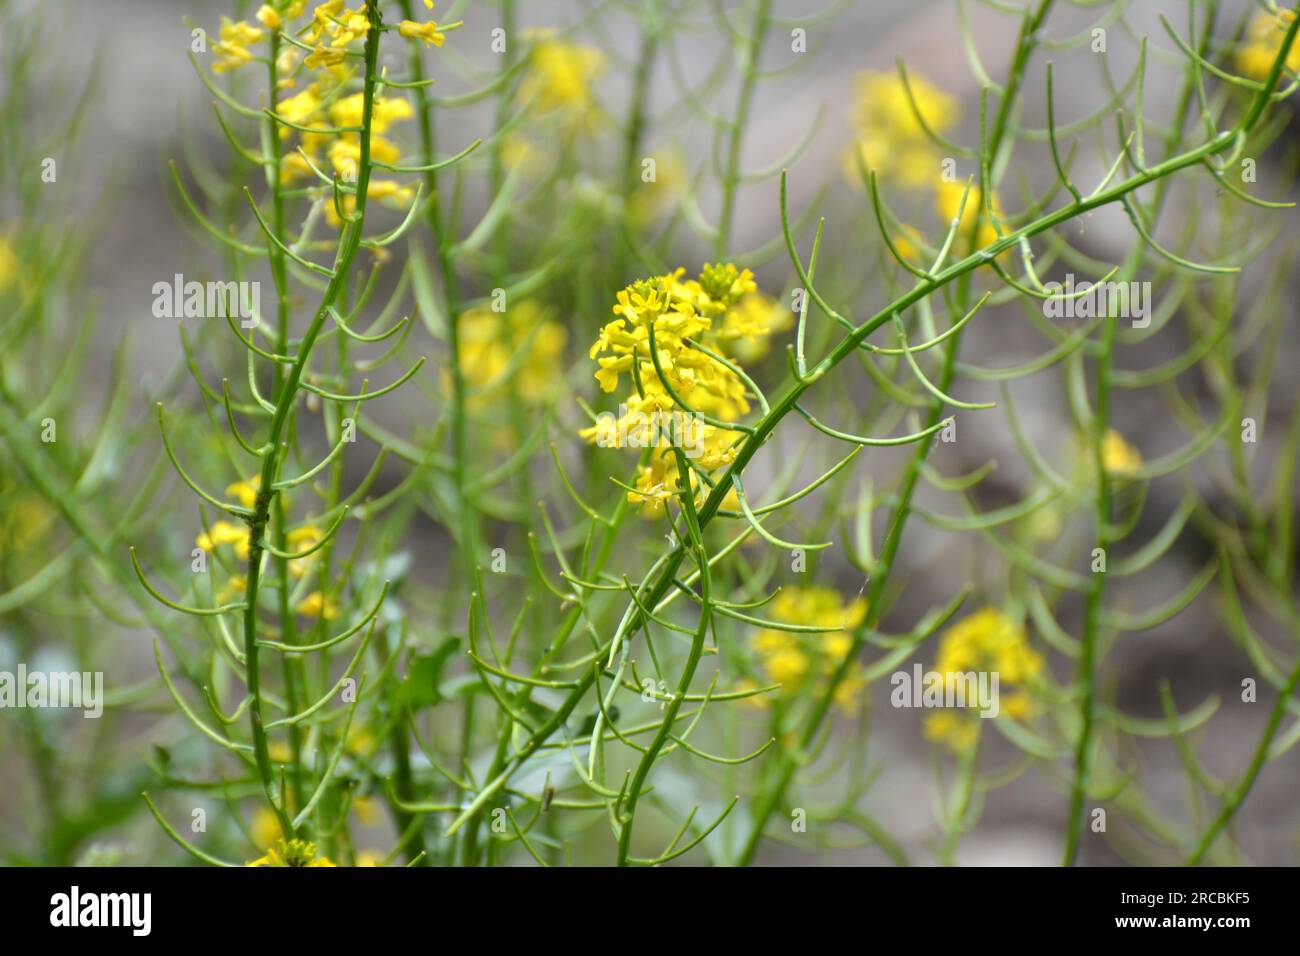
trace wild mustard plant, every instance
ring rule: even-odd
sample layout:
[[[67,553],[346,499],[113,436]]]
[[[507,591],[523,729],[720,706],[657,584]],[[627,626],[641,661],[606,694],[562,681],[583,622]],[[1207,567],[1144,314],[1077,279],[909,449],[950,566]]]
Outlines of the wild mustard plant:
[[[767,168],[749,169],[770,91],[798,82],[831,20],[786,17],[777,1],[599,9],[572,31],[513,0],[483,12],[466,2],[274,0],[190,26],[192,58],[229,154],[220,167],[189,150],[169,181],[184,217],[212,249],[223,309],[205,326],[180,321],[181,361],[147,416],[123,374],[97,433],[43,447],[38,423],[71,416],[65,374],[46,367],[67,316],[48,301],[77,260],[55,232],[31,232],[45,198],[28,187],[0,227],[0,292],[15,350],[1,358],[0,607],[27,655],[41,644],[35,611],[72,568],[82,617],[102,609],[125,635],[150,634],[158,675],[116,693],[114,706],[155,715],[156,752],[131,775],[134,815],[202,863],[252,866],[750,863],[782,853],[870,848],[892,862],[955,861],[997,793],[1032,775],[1057,791],[1061,860],[1237,861],[1232,829],[1265,765],[1297,743],[1293,507],[1300,428],[1286,426],[1273,463],[1252,454],[1268,409],[1285,276],[1252,232],[1287,208],[1242,174],[1289,125],[1298,18],[1268,2],[1225,28],[1216,3],[1188,3],[1186,21],[1132,43],[1133,73],[1116,80],[1104,52],[1126,10],[1047,0],[990,7],[1015,36],[1008,64],[989,64],[963,25],[979,104],[901,62],[888,72],[833,67],[844,91],[842,168],[815,197],[805,179],[822,119]],[[1138,717],[1115,690],[1127,635],[1158,631],[1211,595],[1249,675],[1275,693],[1245,761],[1225,770],[1197,750],[1219,702],[1185,702],[1165,683]],[[909,726],[934,769],[935,820],[920,846],[894,835],[873,793],[892,773],[874,754],[880,712],[922,706]],[[123,816],[107,789],[73,809],[47,774],[36,781],[51,818],[27,854],[58,861]],[[1173,813],[1139,761],[1149,741],[1172,749],[1187,773],[1189,804]],[[1064,75],[1098,69],[1105,102],[1083,117],[1065,117]],[[1064,433],[1036,431],[1030,406],[1055,387],[1067,414]],[[1128,405],[1147,401],[1185,434],[1133,434]],[[720,68],[683,70],[683,40],[715,36]],[[1078,238],[1107,212],[1123,218],[1122,252]],[[1242,269],[1257,256],[1275,273],[1248,310]],[[1177,97],[1159,105],[1146,89],[1153,70],[1174,71]],[[24,731],[34,765],[51,751],[50,731],[33,718]],[[1062,37],[1064,7],[1092,10],[1095,28]],[[1214,190],[1213,212],[1188,214],[1194,176]],[[268,289],[239,315],[226,282]],[[1209,548],[1192,569],[1174,559],[1195,534]],[[637,31],[630,55],[603,43],[618,28]],[[977,436],[990,427],[1007,438],[995,457]],[[124,478],[125,462],[151,461],[144,478]],[[25,140],[5,110],[4,144]]]

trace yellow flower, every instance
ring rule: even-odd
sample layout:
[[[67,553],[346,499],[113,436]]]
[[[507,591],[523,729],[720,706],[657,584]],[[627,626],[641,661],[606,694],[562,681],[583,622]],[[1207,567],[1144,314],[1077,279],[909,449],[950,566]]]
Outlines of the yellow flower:
[[[313,546],[320,541],[323,536],[322,530],[314,525],[308,525],[291,530],[286,533],[286,541],[290,551],[295,552],[303,551]]]
[[[328,31],[332,35],[337,29],[337,25],[334,21],[344,9],[344,0],[327,0],[315,8],[313,12],[313,20],[306,33],[307,40],[314,43],[320,39],[323,33]]]
[[[298,614],[309,617],[316,617],[326,620],[334,620],[338,615],[338,607],[334,599],[325,597],[317,590],[308,595],[296,605],[295,610]]]
[[[979,717],[956,710],[938,710],[926,716],[921,729],[927,739],[943,744],[955,753],[963,753],[975,745],[980,737]]]
[[[564,380],[556,371],[563,367],[568,331],[531,299],[511,304],[503,313],[484,306],[468,310],[458,318],[461,374],[472,391],[471,403],[480,407],[500,398],[508,388],[526,404],[541,404],[551,397]]]
[[[25,551],[38,545],[50,527],[54,515],[43,499],[35,496],[20,494],[17,501],[8,504],[0,522],[0,554]],[[9,492],[10,488],[0,487],[4,491]]]
[[[286,547],[292,553],[297,553],[311,549],[319,543],[324,535],[321,529],[314,525],[310,525],[291,530],[286,535]],[[293,559],[288,562],[289,571],[293,577],[302,578],[309,572],[315,557],[310,555],[303,558]]]
[[[288,745],[279,741],[268,743],[268,754],[271,761],[278,764],[285,764],[290,762],[292,758],[292,752]]]
[[[722,325],[717,334],[717,338],[726,348],[729,355],[745,362],[758,361],[768,352],[771,334],[792,328],[794,321],[794,314],[775,299],[761,292],[754,292],[745,295],[727,311]]]
[[[533,34],[540,37],[529,52],[527,71],[520,85],[519,98],[521,102],[529,101],[542,116],[561,111],[577,124],[591,128],[598,124],[601,114],[593,94],[593,85],[605,69],[605,58],[598,49],[559,40],[549,31]]]
[[[362,727],[354,726],[350,731],[345,743],[346,750],[353,755],[364,757],[375,751],[378,741],[370,731]]]
[[[1135,471],[1142,465],[1142,458],[1138,450],[1128,442],[1114,428],[1107,428],[1103,436],[1101,451],[1103,467],[1107,474],[1122,477]]]
[[[408,20],[404,20],[399,23],[398,32],[404,38],[421,40],[425,45],[432,45],[436,47],[442,47],[445,41],[445,33],[441,31],[437,23],[433,21],[424,23]]]
[[[354,11],[344,10],[337,19],[341,22],[334,25],[334,38],[331,46],[338,48],[346,47],[352,40],[365,36],[369,31],[369,22],[365,12],[365,7],[363,3]]]
[[[250,827],[252,840],[255,846],[260,849],[265,850],[275,845],[281,838],[282,832],[278,817],[271,809],[265,806],[259,806],[255,813]]]
[[[1023,692],[1007,695],[1001,693],[1006,686],[1031,684],[1044,670],[1044,660],[1029,644],[1023,625],[996,608],[986,607],[967,616],[945,630],[941,638],[935,670],[944,675],[972,672],[997,673],[1001,713],[1018,720],[1030,716],[1033,710],[1033,700]],[[944,710],[928,715],[922,728],[927,738],[943,743],[955,752],[961,752],[974,745],[979,735],[979,711],[989,705],[991,701],[973,700],[960,710]]]
[[[223,588],[218,594],[216,598],[218,604],[224,604],[230,602],[243,595],[246,591],[246,579],[241,575],[236,575],[231,577]]]
[[[773,300],[760,297],[752,272],[730,263],[706,264],[696,279],[685,279],[683,268],[632,283],[616,295],[613,320],[602,327],[588,354],[598,365],[594,376],[604,392],[616,392],[628,374],[630,393],[621,404],[617,418],[605,413],[591,426],[580,430],[581,437],[604,447],[655,448],[649,463],[639,465],[634,489],[627,492],[628,501],[643,506],[644,517],[658,517],[671,497],[683,491],[673,446],[674,439],[698,468],[706,472],[729,466],[739,452],[741,433],[716,424],[706,424],[696,412],[720,422],[734,422],[750,411],[749,395],[739,364],[740,354],[761,354],[765,336],[783,322]],[[699,477],[692,469],[689,481],[691,491],[703,500]],[[734,491],[729,489],[723,507],[738,509]]]
[[[369,868],[382,866],[384,855],[374,850],[362,850],[357,854],[356,861],[356,866]]]
[[[856,132],[855,140],[845,156],[844,171],[850,182],[860,182],[859,160],[867,170],[873,170],[883,179],[889,179],[911,189],[928,186],[934,182],[939,170],[939,156],[933,143],[917,119],[904,85],[896,73],[880,73],[868,71],[858,76],[858,97],[854,121]],[[941,133],[955,125],[960,113],[958,101],[920,75],[909,72],[909,82],[919,111],[932,132]]]
[[[966,183],[941,181],[936,194],[936,207],[945,224],[949,224],[961,214],[956,241],[964,246],[978,218],[979,224],[976,240],[977,247],[986,247],[998,239],[997,232],[985,213],[982,192],[978,186],[972,184],[967,194]],[[996,192],[991,199],[993,214],[1000,220],[1003,216]],[[961,204],[965,195],[965,206]]]
[[[1279,10],[1276,15],[1262,11],[1255,14],[1248,25],[1245,37],[1235,54],[1237,69],[1247,76],[1261,81],[1267,78],[1280,51],[1284,36],[1296,14],[1290,10]],[[1284,67],[1293,72],[1300,71],[1300,44],[1293,44]]]
[[[265,33],[261,30],[244,21],[232,21],[226,17],[222,17],[219,42],[213,44],[212,52],[220,58],[213,65],[213,71],[218,73],[225,72],[239,68],[254,60],[255,56],[248,48],[250,44],[260,41]]]
[[[413,112],[409,102],[403,97],[380,97],[375,98],[372,107],[372,133],[383,133],[394,122],[411,118]],[[364,111],[364,97],[362,92],[336,100],[330,107],[330,114],[336,126],[362,126]]]
[[[994,607],[985,607],[946,629],[941,639],[936,669],[943,673],[956,673],[971,670],[983,670],[1000,673],[1000,684],[1025,682],[1042,672],[1044,661],[1029,645],[1024,626]]]
[[[771,705],[770,694],[755,693],[739,699],[741,703],[753,709],[767,711]],[[734,690],[739,693],[754,691],[759,687],[758,683],[749,678],[744,678],[734,684]]]
[[[358,134],[344,134],[330,144],[329,153],[330,160],[335,170],[346,180],[354,180],[358,177],[361,153],[360,146],[360,138]],[[399,148],[392,142],[379,135],[372,135],[370,141],[370,153],[372,159],[387,163],[394,163],[400,156]],[[374,188],[376,181],[372,180],[371,187]]]
[[[290,89],[297,85],[295,77],[292,75],[301,57],[301,51],[295,47],[285,47],[277,58],[276,63],[277,71],[280,77],[277,84],[277,89]]]
[[[827,686],[830,677],[852,651],[853,638],[849,631],[858,626],[866,616],[866,600],[857,598],[846,604],[837,591],[828,588],[795,586],[782,590],[770,604],[768,613],[773,620],[788,624],[812,625],[838,629],[820,633],[800,633],[772,628],[763,629],[754,637],[753,648],[763,673],[770,682],[782,684],[783,694],[806,689],[818,694]],[[858,707],[867,682],[856,662],[832,693],[833,702],[846,714],[852,714]]]
[[[247,864],[248,867],[335,867],[333,863],[326,858],[317,856],[316,844],[309,842],[295,839],[293,840],[281,840],[262,857]]]
[[[399,184],[389,180],[370,179],[367,194],[370,199],[384,201],[396,206],[409,205],[415,198],[416,193],[414,187]],[[332,200],[326,203],[326,218],[333,229],[341,228],[342,222]],[[350,216],[356,212],[356,197],[349,194],[342,197],[340,204],[345,214]],[[342,158],[345,154],[343,146],[336,150],[330,150],[337,166],[344,172],[349,168],[350,161]],[[383,261],[387,257],[382,249],[375,249],[376,257]],[[377,137],[375,141],[384,142]]]
[[[249,479],[229,485],[226,489],[226,494],[237,497],[241,505],[246,508],[251,509],[255,507],[260,485],[260,475],[255,475]]]
[[[713,327],[713,316],[721,317],[740,298],[756,289],[751,272],[727,265],[706,265],[699,280],[681,281],[683,270],[638,281],[619,292],[612,312],[619,318],[605,326],[588,354],[593,359],[607,350],[615,354],[599,359],[596,377],[604,392],[616,391],[622,372],[632,373],[633,360],[636,364],[644,394],[663,386],[650,351],[650,330],[653,326],[658,362],[672,387],[692,408],[729,422],[750,411],[744,381],[725,364],[687,343],[701,338]]]
[[[748,269],[740,269],[732,263],[705,264],[701,271],[699,283],[713,305],[725,310],[736,304],[743,298],[757,291],[757,285],[752,272]]]
[[[324,67],[331,67],[341,64],[346,58],[346,51],[327,48],[318,43],[305,59],[304,64],[307,69],[315,70]]]
[[[310,121],[320,108],[321,104],[318,92],[314,85],[294,95],[279,101],[276,108],[278,115],[290,122],[300,125],[310,125]],[[290,134],[291,130],[281,127],[281,135],[286,136]]]
[[[960,118],[960,105],[955,98],[920,74],[910,71],[907,75],[912,97],[908,97],[908,89],[897,72],[882,73],[866,71],[858,76],[857,126],[861,129],[890,130],[895,138],[912,140],[925,137],[925,132],[917,117],[917,111],[932,131],[941,133],[953,127]],[[911,106],[914,97],[916,109]]]
[[[283,24],[283,19],[279,11],[269,4],[262,4],[256,12],[256,19],[265,27],[270,30],[279,30]]]
[[[200,533],[196,539],[196,547],[208,552],[214,552],[218,546],[235,543],[237,556],[241,558],[246,558],[249,550],[248,537],[249,532],[247,527],[226,521],[215,521],[206,532]]]
[[[414,187],[400,184],[391,180],[372,180],[368,184],[367,195],[370,199],[388,201],[398,205],[409,205],[415,198],[416,192]]]
[[[514,131],[504,134],[501,140],[501,161],[507,171],[521,170],[534,174],[542,165],[542,152],[524,135]]]
[[[307,178],[313,174],[307,159],[297,152],[293,152],[282,157],[281,164],[281,183],[286,186],[298,179]]]
[[[352,807],[355,812],[360,823],[367,826],[375,825],[380,820],[380,812],[378,803],[374,798],[362,796],[353,800]]]

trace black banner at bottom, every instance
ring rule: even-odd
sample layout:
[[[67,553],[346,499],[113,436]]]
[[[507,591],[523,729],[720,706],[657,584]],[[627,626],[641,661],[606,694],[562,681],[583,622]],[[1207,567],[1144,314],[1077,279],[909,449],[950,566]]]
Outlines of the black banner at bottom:
[[[1223,945],[1254,931],[1285,932],[1296,924],[1295,872],[1287,869],[823,869],[763,868],[740,871],[671,868],[649,871],[567,870],[317,869],[312,871],[181,869],[0,869],[0,920],[8,942],[30,936],[75,937],[79,945],[97,939],[119,946],[148,941],[221,943],[366,944],[391,929],[435,931],[491,926],[496,943],[516,932],[528,940],[627,926],[678,925],[680,943],[690,939],[687,923],[702,923],[703,939],[737,942],[748,937],[770,944],[774,922],[788,923],[789,932],[826,931],[828,922],[852,925],[869,940],[872,927],[973,941],[982,927],[992,934],[1033,927],[1045,940],[1138,937],[1200,937]]]

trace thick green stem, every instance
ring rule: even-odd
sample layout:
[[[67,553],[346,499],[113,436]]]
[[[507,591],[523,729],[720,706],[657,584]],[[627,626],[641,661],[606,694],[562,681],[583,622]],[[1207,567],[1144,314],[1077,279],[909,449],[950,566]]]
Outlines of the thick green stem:
[[[366,0],[366,15],[371,27],[366,37],[362,129],[360,136],[360,154],[354,219],[344,222],[331,277],[321,301],[283,383],[272,417],[257,496],[249,522],[249,555],[246,578],[246,607],[244,613],[244,648],[249,696],[249,714],[255,760],[265,792],[286,834],[293,831],[283,798],[277,801],[263,716],[260,678],[257,613],[265,535],[273,504],[280,494],[273,488],[286,450],[283,439],[304,370],[329,311],[345,285],[347,275],[361,244],[370,175],[370,141],[381,22],[377,0]]]

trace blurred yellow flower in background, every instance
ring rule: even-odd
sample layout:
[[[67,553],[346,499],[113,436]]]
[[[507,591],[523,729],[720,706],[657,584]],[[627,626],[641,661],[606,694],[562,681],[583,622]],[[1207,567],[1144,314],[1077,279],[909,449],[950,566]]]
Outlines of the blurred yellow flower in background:
[[[781,623],[819,626],[840,629],[821,633],[800,633],[772,628],[760,629],[752,645],[763,674],[769,682],[781,684],[783,696],[807,689],[816,695],[824,689],[830,677],[852,650],[853,640],[850,631],[861,623],[867,612],[866,599],[858,598],[846,603],[838,592],[831,588],[794,586],[782,590],[768,607],[770,618]],[[834,702],[847,716],[856,712],[866,682],[856,662],[834,693]],[[765,708],[772,702],[767,694],[744,698],[752,707]],[[740,684],[740,689],[752,688],[753,681]]]
[[[234,544],[236,556],[241,560],[247,559],[250,549],[248,538],[248,527],[226,521],[220,520],[213,523],[206,532],[200,533],[196,539],[196,547],[208,552],[212,552],[224,544]]]
[[[855,139],[844,159],[845,173],[851,182],[860,182],[859,160],[867,170],[874,170],[879,176],[911,190],[931,186],[938,176],[940,157],[934,143],[918,121],[901,78],[895,72],[883,73],[867,71],[858,76],[854,121]],[[960,119],[960,105],[956,99],[921,76],[909,72],[908,79],[920,113],[932,132],[941,133],[955,125]]]
[[[606,64],[604,55],[598,49],[558,39],[553,31],[529,31],[535,41],[528,54],[528,64],[519,88],[519,101],[531,103],[538,113],[543,115],[561,112],[575,125],[590,129],[600,124],[602,113],[593,93],[594,83],[604,71]]]
[[[717,336],[730,355],[742,362],[752,362],[760,360],[769,351],[771,335],[788,330],[794,325],[794,313],[777,300],[761,292],[755,291],[742,297],[727,310]]]
[[[17,256],[10,241],[0,234],[0,293],[4,292],[15,283],[19,272],[19,265]]]
[[[485,306],[467,310],[457,319],[460,342],[460,370],[468,386],[472,389],[471,404],[482,406],[501,399],[510,388],[527,404],[541,404],[551,397],[563,382],[564,350],[568,336],[566,328],[551,318],[549,313],[536,301],[524,299],[499,312]]]
[[[259,849],[266,850],[275,845],[283,835],[277,815],[268,807],[263,805],[258,807],[254,814],[250,828],[252,841]]]
[[[338,607],[336,601],[331,597],[327,598],[317,590],[309,594],[296,605],[295,610],[298,614],[309,617],[318,617],[324,620],[332,620],[338,617]]]
[[[1262,11],[1255,14],[1248,25],[1243,41],[1236,51],[1235,58],[1237,69],[1248,77],[1261,81],[1266,79],[1280,50],[1286,32],[1295,16],[1294,10],[1280,10],[1275,14]],[[1289,52],[1285,67],[1292,72],[1300,71],[1300,44],[1295,44]]]
[[[946,226],[960,217],[956,242],[964,246],[978,218],[980,220],[976,240],[977,247],[986,247],[998,239],[998,232],[984,213],[984,200],[982,191],[978,185],[971,184],[968,193],[965,182],[940,181],[936,194],[936,209]],[[997,196],[994,192],[990,202],[994,215],[1000,219],[1004,216]],[[961,204],[965,195],[965,205]]]
[[[244,508],[251,509],[255,507],[257,497],[260,486],[260,475],[255,475],[250,478],[227,486],[225,494],[236,497]]]
[[[1032,698],[1021,690],[1006,696],[1005,687],[1031,683],[1044,671],[1044,660],[1030,645],[1023,625],[995,607],[986,607],[969,615],[946,629],[941,637],[935,671],[944,675],[972,672],[998,674],[999,713],[1015,718],[1028,717],[1032,711]],[[979,734],[980,710],[991,705],[991,700],[967,701],[966,708],[938,710],[926,717],[922,730],[927,738],[942,743],[955,752],[963,752],[975,744]]]
[[[1107,428],[1103,436],[1101,452],[1104,471],[1108,474],[1122,477],[1135,471],[1143,464],[1140,452],[1113,428]]]
[[[34,495],[15,493],[15,500],[7,501],[0,519],[0,555],[22,552],[36,545],[43,539],[53,523],[54,513],[44,500]],[[0,491],[12,494],[12,489],[0,487]]]

